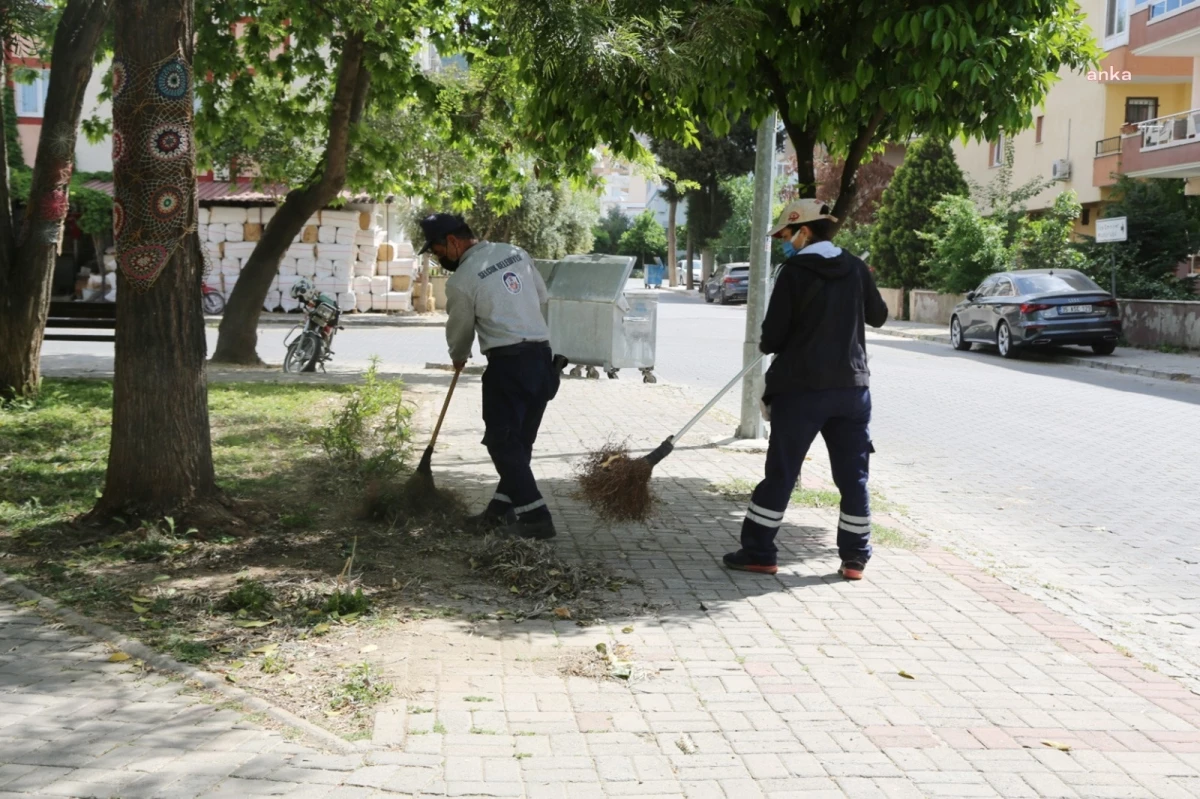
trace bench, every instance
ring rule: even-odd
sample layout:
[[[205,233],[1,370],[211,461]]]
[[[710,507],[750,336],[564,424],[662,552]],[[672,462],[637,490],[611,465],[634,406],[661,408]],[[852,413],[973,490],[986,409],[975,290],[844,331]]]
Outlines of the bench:
[[[93,329],[116,330],[116,303],[102,302],[51,301],[45,330],[58,329]],[[115,342],[115,334],[52,333],[46,332],[43,340],[98,342]]]

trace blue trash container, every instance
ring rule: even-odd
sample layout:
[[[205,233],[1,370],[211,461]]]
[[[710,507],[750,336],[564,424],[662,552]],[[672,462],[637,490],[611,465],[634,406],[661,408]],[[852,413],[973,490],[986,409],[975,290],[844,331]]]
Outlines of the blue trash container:
[[[647,264],[645,268],[645,288],[660,288],[662,284],[665,274],[665,266],[661,264]]]

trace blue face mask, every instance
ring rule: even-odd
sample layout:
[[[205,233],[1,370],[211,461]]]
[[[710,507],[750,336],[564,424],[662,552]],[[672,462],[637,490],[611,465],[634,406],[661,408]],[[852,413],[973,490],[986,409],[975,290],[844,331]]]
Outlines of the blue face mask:
[[[789,258],[796,254],[797,251],[790,239],[783,242],[782,247],[785,258]]]

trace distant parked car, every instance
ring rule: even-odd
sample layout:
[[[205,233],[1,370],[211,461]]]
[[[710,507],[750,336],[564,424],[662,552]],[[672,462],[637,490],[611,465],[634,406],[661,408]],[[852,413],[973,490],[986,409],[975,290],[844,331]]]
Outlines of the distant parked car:
[[[719,267],[704,286],[704,294],[706,302],[711,303],[718,300],[723,305],[738,301],[746,302],[748,293],[748,285],[750,266],[747,262],[732,263]]]
[[[955,307],[950,322],[951,342],[955,349],[965,351],[977,343],[996,346],[1004,358],[1016,358],[1022,349],[1062,345],[1090,346],[1096,354],[1107,355],[1114,351],[1122,329],[1120,310],[1115,298],[1082,273],[1072,270],[1024,270],[993,274],[966,296],[966,300]]]

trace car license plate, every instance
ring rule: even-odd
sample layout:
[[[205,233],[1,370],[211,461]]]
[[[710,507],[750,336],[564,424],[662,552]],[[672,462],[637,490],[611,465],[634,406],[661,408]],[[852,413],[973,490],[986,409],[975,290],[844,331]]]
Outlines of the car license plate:
[[[1085,305],[1067,305],[1059,306],[1058,315],[1079,314],[1087,314],[1093,312],[1093,307],[1090,303]]]

